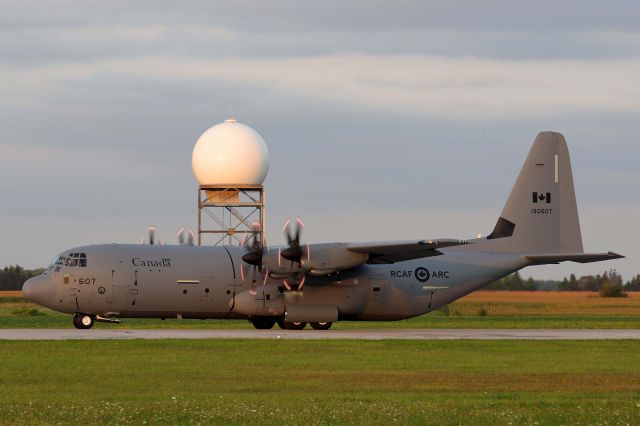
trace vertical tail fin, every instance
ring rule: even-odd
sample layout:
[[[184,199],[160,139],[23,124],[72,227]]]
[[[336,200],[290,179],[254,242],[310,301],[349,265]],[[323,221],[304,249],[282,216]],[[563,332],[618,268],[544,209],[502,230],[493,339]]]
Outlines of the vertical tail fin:
[[[538,253],[583,253],[583,247],[568,149],[563,134],[547,131],[538,134],[531,148],[519,175],[493,231],[487,238],[486,247],[492,251],[505,252]]]

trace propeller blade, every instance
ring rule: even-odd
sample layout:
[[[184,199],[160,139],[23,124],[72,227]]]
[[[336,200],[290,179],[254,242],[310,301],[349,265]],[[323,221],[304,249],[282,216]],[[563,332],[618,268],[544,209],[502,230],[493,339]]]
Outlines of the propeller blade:
[[[299,244],[300,236],[301,232],[304,227],[304,222],[298,217],[297,216],[296,221],[297,227],[296,225],[295,242],[296,240]]]
[[[177,235],[177,240],[179,244],[180,245],[184,245],[185,242],[184,237],[184,231],[185,231],[184,227],[182,227],[178,230]]]
[[[304,253],[300,245],[300,238],[302,230],[304,226],[304,222],[300,218],[296,218],[296,227],[292,235],[289,224],[290,225],[291,220],[287,219],[283,228],[283,230],[285,233],[289,247],[281,251],[280,255],[284,258],[292,262],[296,262],[301,266],[301,260]]]
[[[278,267],[281,267],[281,251],[282,253],[281,247],[278,247]]]
[[[290,223],[290,219],[288,217],[284,223],[283,228],[282,230],[286,237],[288,246],[289,244],[290,246],[293,240],[293,239],[291,235],[289,227]]]
[[[258,238],[258,234],[254,234],[252,243],[248,247],[248,251],[242,256],[242,260],[246,263],[254,266],[258,268],[262,268],[263,252],[263,248]],[[242,245],[246,245],[246,240],[245,235],[242,240]]]
[[[156,227],[154,226],[149,226],[148,229],[149,243],[150,245],[154,245],[155,243],[155,239]]]

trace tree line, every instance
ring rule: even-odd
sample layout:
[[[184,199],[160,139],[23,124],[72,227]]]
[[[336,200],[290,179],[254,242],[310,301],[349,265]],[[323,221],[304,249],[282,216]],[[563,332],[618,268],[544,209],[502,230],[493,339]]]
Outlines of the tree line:
[[[5,267],[4,269],[0,269],[0,291],[20,290],[25,281],[34,276],[41,274],[45,270],[42,268],[30,270],[25,269],[18,265]]]
[[[536,280],[530,277],[526,280],[522,278],[518,272],[502,278],[483,289],[492,290],[531,291],[584,291],[599,292],[602,296],[609,297],[624,297],[625,292],[630,291],[640,291],[640,273],[624,283],[622,276],[614,269],[612,269],[597,275],[589,275],[578,278],[573,274],[561,280]]]

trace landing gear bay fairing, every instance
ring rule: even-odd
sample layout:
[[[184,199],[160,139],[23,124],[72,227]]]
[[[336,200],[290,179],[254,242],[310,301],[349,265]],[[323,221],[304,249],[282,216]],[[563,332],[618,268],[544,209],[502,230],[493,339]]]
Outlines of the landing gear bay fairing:
[[[182,245],[114,244],[84,246],[63,251],[43,274],[28,280],[23,287],[24,297],[56,311],[73,314],[73,324],[80,329],[90,329],[95,321],[118,322],[123,318],[248,319],[257,329],[270,329],[276,324],[285,329],[303,329],[308,323],[316,330],[326,330],[336,321],[377,321],[405,319],[425,314],[483,287],[526,266],[552,264],[568,261],[583,263],[623,258],[616,253],[584,253],[568,150],[563,135],[553,132],[542,132],[537,136],[493,231],[487,237],[468,240],[422,238],[410,241],[304,244],[301,240],[301,221],[297,220],[285,226],[288,243],[285,247],[263,247],[259,239],[249,237],[243,246],[194,246],[191,241]]]

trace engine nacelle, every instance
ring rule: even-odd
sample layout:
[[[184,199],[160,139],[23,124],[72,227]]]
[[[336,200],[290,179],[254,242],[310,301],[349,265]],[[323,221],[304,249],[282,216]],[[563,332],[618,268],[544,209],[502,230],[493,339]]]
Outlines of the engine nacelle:
[[[348,249],[346,243],[324,243],[311,246],[303,246],[303,255],[301,259],[301,264],[282,258],[280,254],[281,250],[275,247],[272,247],[262,255],[262,272],[266,274],[267,270],[272,277],[282,278],[295,275],[299,273],[301,269],[313,275],[321,276],[348,269],[364,264],[369,260],[369,255],[365,253],[359,253]]]
[[[359,253],[349,250],[346,243],[323,243],[313,245],[310,253],[306,253],[302,260],[302,265],[304,270],[309,272],[313,275],[326,275],[331,273],[356,267],[365,263],[369,260],[369,254]]]
[[[270,285],[266,286],[259,286],[252,290],[246,290],[236,295],[230,302],[233,312],[250,317],[261,316],[283,316],[285,311],[284,298],[280,293],[277,286]]]

